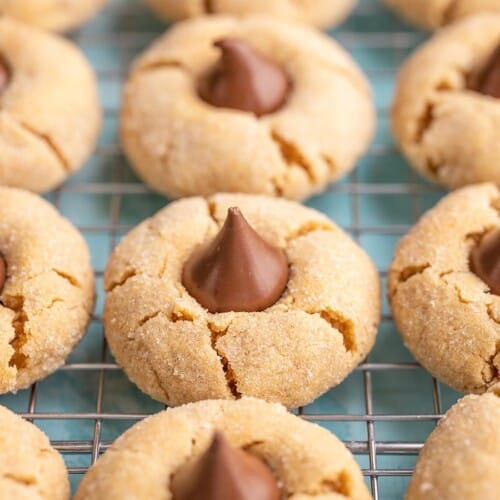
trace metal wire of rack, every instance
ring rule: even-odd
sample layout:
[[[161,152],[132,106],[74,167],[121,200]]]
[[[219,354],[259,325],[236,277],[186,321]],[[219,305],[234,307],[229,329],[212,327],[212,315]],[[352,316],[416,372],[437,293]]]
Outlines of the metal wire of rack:
[[[99,18],[72,38],[87,54],[95,66],[99,78],[105,118],[103,137],[89,165],[48,198],[80,229],[91,247],[100,298],[86,339],[58,373],[15,395],[3,396],[0,401],[48,432],[53,444],[65,457],[74,487],[87,469],[124,429],[163,407],[149,401],[128,382],[110,356],[102,331],[102,277],[106,257],[123,234],[164,204],[165,200],[151,193],[130,171],[116,137],[120,88],[132,58],[147,46],[164,28],[136,1],[114,0]],[[343,384],[312,405],[298,410],[300,417],[326,426],[340,436],[358,459],[376,500],[401,498],[424,440],[445,411],[456,399],[457,395],[426,374],[404,349],[395,331],[389,311],[385,304],[379,339],[374,351]],[[373,0],[360,0],[357,11],[334,35],[358,60],[374,85],[379,121],[379,133],[367,156],[349,177],[309,203],[331,215],[371,253],[385,282],[388,260],[395,242],[441,194],[439,190],[423,181],[410,171],[395,149],[388,131],[388,106],[396,68],[423,37],[401,23]]]

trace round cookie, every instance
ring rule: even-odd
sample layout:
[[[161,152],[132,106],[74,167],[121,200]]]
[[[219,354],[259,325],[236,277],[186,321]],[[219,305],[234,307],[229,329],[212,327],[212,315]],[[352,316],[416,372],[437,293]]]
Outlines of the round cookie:
[[[436,29],[465,17],[484,12],[493,12],[500,13],[500,0],[411,0],[384,0],[386,4],[392,8],[409,21],[421,27],[429,29]]]
[[[259,14],[265,14],[277,18],[310,24],[322,28],[330,27],[339,23],[345,19],[355,6],[357,0],[302,0],[298,2],[291,2],[287,0],[193,0],[189,1],[181,0],[145,0],[162,17],[178,21],[183,19],[210,14],[224,14],[236,16],[245,16]]]
[[[498,472],[500,465],[500,433],[498,429],[498,423],[500,419],[500,400],[498,396],[489,393],[479,396],[466,396],[450,409],[429,437],[422,450],[406,495],[406,500],[453,500],[457,499],[480,500],[497,498],[500,485],[500,476]]]
[[[106,337],[112,352],[131,380],[152,397],[172,406],[199,400],[253,396],[295,407],[309,402],[343,380],[366,356],[374,343],[380,314],[379,280],[377,271],[364,251],[341,230],[322,214],[289,201],[262,196],[220,194],[207,199],[191,198],[175,202],[141,224],[122,240],[109,260],[104,277],[107,293],[104,317]],[[290,272],[282,295],[263,311],[232,308],[241,312],[209,312],[186,290],[184,274],[192,257],[218,234],[222,235],[228,208],[238,206],[250,225],[267,243],[284,252]],[[246,268],[249,282],[235,276],[238,268],[247,264],[238,260],[219,267],[222,281],[215,276],[213,280],[221,296],[234,286],[235,292],[246,294],[244,288],[258,288],[265,280],[253,284],[250,277],[266,275],[265,269]],[[234,252],[244,254],[247,261],[261,263],[260,257],[255,252],[249,256],[247,243],[233,245]],[[251,289],[249,299],[243,298],[243,306],[256,297]]]
[[[481,393],[499,384],[500,355],[500,297],[491,291],[489,285],[477,275],[470,259],[492,231],[499,228],[500,191],[493,184],[484,184],[461,189],[445,197],[437,206],[430,210],[402,240],[397,247],[388,275],[388,290],[395,321],[407,346],[420,363],[435,376],[459,391]],[[497,248],[494,255],[500,256]]]
[[[80,51],[71,43],[55,35],[45,33],[6,17],[0,17],[0,151],[0,185],[19,187],[39,192],[45,192],[59,185],[70,175],[81,167],[94,148],[100,128],[101,114],[95,78],[92,69]]]
[[[413,167],[428,178],[449,188],[455,188],[474,183],[490,181],[500,184],[500,142],[497,137],[500,124],[500,81],[498,77],[500,61],[500,14],[491,13],[471,17],[442,30],[408,59],[399,75],[392,112],[392,125],[396,140]]]
[[[294,500],[318,499],[331,500],[342,498],[357,500],[371,499],[358,466],[349,452],[339,440],[325,429],[305,421],[289,413],[280,405],[267,403],[251,398],[245,398],[239,401],[205,401],[162,412],[139,423],[122,435],[88,472],[82,481],[76,495],[75,500],[121,499],[128,495],[138,499],[172,499],[170,480],[193,458],[200,455],[206,450],[215,431],[223,432],[229,442],[234,446],[262,460],[273,472],[283,493],[282,497]]]
[[[44,29],[56,31],[66,31],[74,28],[82,24],[95,14],[105,4],[107,0],[0,0],[0,16],[5,15],[36,26]]]
[[[284,196],[293,199],[301,199],[320,191],[352,169],[369,144],[373,133],[375,120],[371,92],[367,81],[347,53],[330,38],[311,29],[265,17],[253,17],[243,20],[213,16],[183,22],[173,27],[136,61],[125,88],[121,121],[122,142],[127,155],[137,172],[151,188],[173,197],[208,195],[218,192],[241,192]],[[274,74],[282,71],[289,85],[280,108],[257,117],[255,113],[211,105],[201,97],[199,87],[212,72],[217,73],[219,64],[230,59],[241,72],[239,82],[225,82],[233,91],[233,98],[242,98],[242,86],[255,84],[254,92],[264,92],[271,87],[259,72],[238,52],[213,46],[215,42],[228,39],[243,42],[247,52],[274,68]],[[235,79],[237,71],[228,71]]]
[[[83,336],[93,308],[94,296],[94,282],[88,249],[83,239],[76,229],[46,201],[31,193],[11,188],[0,188],[0,389],[0,393],[19,390],[50,374],[62,365],[74,346]]]
[[[0,405],[0,497],[4,499],[29,500],[70,500],[70,487],[64,462],[60,454],[52,448],[46,435],[34,425],[24,420],[4,407]]]

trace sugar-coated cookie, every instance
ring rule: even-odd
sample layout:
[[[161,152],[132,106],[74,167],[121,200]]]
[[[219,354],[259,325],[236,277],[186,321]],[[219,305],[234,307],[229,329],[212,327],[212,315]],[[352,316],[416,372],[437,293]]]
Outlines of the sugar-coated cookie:
[[[62,365],[74,346],[84,334],[94,304],[94,282],[88,249],[79,232],[46,201],[34,194],[11,188],[0,188],[0,393],[21,389],[50,374]]]
[[[253,17],[242,20],[226,17],[213,16],[183,22],[173,27],[136,61],[125,88],[121,118],[121,135],[124,148],[134,168],[151,188],[173,197],[208,195],[218,192],[242,192],[283,196],[300,200],[320,191],[352,169],[369,144],[373,133],[375,120],[371,92],[367,81],[348,54],[330,38],[311,29],[265,17]]]
[[[81,167],[94,148],[100,128],[101,114],[94,73],[81,52],[70,42],[56,35],[46,33],[6,17],[0,18],[0,184],[40,192],[47,191],[59,185],[70,175]]]
[[[431,29],[435,29],[453,22],[464,17],[485,12],[491,12],[500,13],[500,0],[384,0],[386,4],[394,9],[409,21],[424,28]]]
[[[500,142],[498,132],[500,128],[500,14],[489,13],[468,18],[442,30],[413,54],[405,64],[399,76],[392,112],[393,132],[403,152],[416,169],[431,180],[450,188],[456,188],[468,184],[490,181],[500,184]]]
[[[205,500],[250,499],[256,500],[282,498],[297,500],[317,499],[328,500],[342,499],[367,500],[371,498],[365,485],[359,467],[345,446],[329,431],[286,412],[284,407],[249,398],[236,401],[205,401],[162,412],[137,424],[120,437],[104,455],[90,469],[80,484],[75,500],[118,500],[126,497],[141,500],[200,498]],[[263,480],[275,483],[274,492],[266,482],[262,488],[264,467],[270,477]],[[221,494],[236,485],[231,496]],[[184,488],[178,488],[180,482],[184,483]],[[215,432],[220,435],[214,439]]]
[[[4,407],[0,405],[0,498],[16,500],[70,500],[70,487],[67,471],[61,455],[51,447],[48,437],[34,425],[24,420]]]
[[[435,376],[459,391],[480,393],[499,385],[500,355],[500,219],[500,190],[491,183],[464,188],[449,195],[425,215],[399,244],[389,271],[388,285],[394,318],[407,346],[420,363]]]
[[[500,487],[500,433],[498,429],[500,418],[500,398],[496,395],[489,393],[479,396],[466,396],[450,409],[429,437],[422,450],[406,495],[406,500],[481,500],[497,498]]]
[[[343,380],[366,356],[374,343],[380,314],[379,281],[377,271],[364,251],[347,235],[322,214],[293,202],[264,196],[220,194],[207,199],[191,198],[175,202],[141,224],[123,239],[110,258],[105,273],[106,300],[104,318],[106,336],[112,352],[131,380],[152,397],[171,405],[207,399],[253,396],[295,407],[309,402]]]
[[[224,14],[238,16],[246,16],[256,14],[266,14],[272,17],[301,22],[324,28],[332,26],[344,20],[356,4],[356,0],[302,0],[298,2],[286,0],[163,0],[145,0],[160,16],[173,20],[180,20],[210,14]]]
[[[81,25],[85,22],[92,16],[105,4],[107,0],[0,0],[0,15],[6,15],[24,22],[44,29],[56,31],[66,31]]]

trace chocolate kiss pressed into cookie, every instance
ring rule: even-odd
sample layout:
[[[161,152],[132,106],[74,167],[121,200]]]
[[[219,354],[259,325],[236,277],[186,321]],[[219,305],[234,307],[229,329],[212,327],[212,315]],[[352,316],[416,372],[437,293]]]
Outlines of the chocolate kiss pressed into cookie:
[[[276,111],[283,106],[287,99],[290,89],[290,82],[283,69],[254,49],[244,41],[237,39],[223,39],[218,41],[214,45],[222,50],[222,55],[215,67],[201,81],[199,85],[199,93],[202,99],[216,107],[230,108],[253,113],[258,117]]]
[[[173,477],[171,486],[174,500],[280,500],[280,492],[276,480],[271,471],[263,462],[256,457],[239,449],[233,448],[221,433],[216,433],[210,446],[201,456],[186,465]]]
[[[500,42],[495,51],[478,77],[474,84],[473,89],[483,94],[500,99]]]
[[[494,229],[485,235],[477,245],[472,248],[470,258],[471,268],[473,272],[487,284],[493,294],[500,295],[500,229]]]
[[[1,293],[4,287],[6,281],[7,275],[7,267],[6,262],[3,256],[0,253],[0,293]]]
[[[256,312],[266,309],[278,300],[287,286],[289,274],[287,257],[284,252],[265,241],[248,223],[237,207],[229,208],[226,221],[218,234],[212,242],[194,251],[184,266],[182,281],[188,291],[200,304],[213,313],[236,311]]]
[[[0,53],[0,95],[1,95],[8,85],[10,80],[10,70],[5,58],[4,59]]]

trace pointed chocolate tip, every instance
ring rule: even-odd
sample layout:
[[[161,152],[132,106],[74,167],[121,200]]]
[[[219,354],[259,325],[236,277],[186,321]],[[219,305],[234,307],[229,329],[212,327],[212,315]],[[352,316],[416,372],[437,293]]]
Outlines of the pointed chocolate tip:
[[[484,67],[477,77],[473,79],[471,89],[491,97],[500,98],[500,42],[499,44],[486,63]]]
[[[198,302],[212,313],[235,311],[257,312],[269,307],[279,300],[287,285],[289,274],[287,257],[282,250],[266,242],[248,223],[238,207],[231,207],[223,226],[213,241],[207,245],[195,250],[184,266],[182,278],[183,285]]]
[[[222,54],[218,62],[209,74],[200,81],[199,92],[201,98],[211,105],[218,107],[235,109],[254,113],[257,117],[276,111],[283,106],[287,99],[290,89],[288,77],[281,67],[254,49],[245,41],[234,38],[224,38],[215,41],[214,46],[220,49]]]
[[[494,229],[483,236],[483,237],[472,249],[470,255],[470,266],[472,271],[482,280],[487,284],[491,292],[496,295],[500,295],[500,229]]]
[[[171,486],[174,500],[220,500],[224,499],[239,500],[279,500],[280,492],[276,481],[270,469],[260,460],[256,457],[231,445],[222,433],[216,432],[209,447],[203,454],[181,468],[173,478]]]

